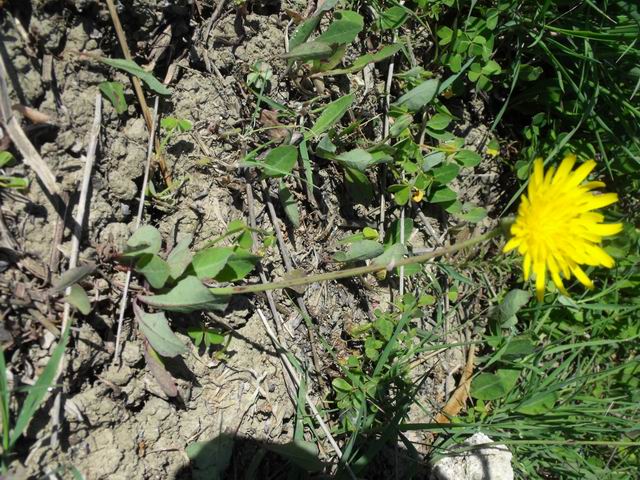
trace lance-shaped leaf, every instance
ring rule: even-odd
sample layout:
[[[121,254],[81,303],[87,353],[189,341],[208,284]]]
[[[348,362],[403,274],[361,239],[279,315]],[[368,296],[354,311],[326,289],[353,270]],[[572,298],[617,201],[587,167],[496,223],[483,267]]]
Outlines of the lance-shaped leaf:
[[[334,16],[335,20],[330,24],[326,31],[316,39],[327,44],[338,45],[351,43],[363,29],[364,25],[363,17],[354,11],[347,10],[340,12],[336,12]]]
[[[73,284],[70,288],[68,295],[65,297],[66,301],[77,309],[83,314],[86,315],[90,313],[91,309],[91,303],[89,298],[85,290],[78,284]]]
[[[188,276],[182,280],[173,288],[165,294],[139,297],[141,301],[148,305],[165,310],[186,313],[202,310],[214,310],[223,311],[226,307],[229,301],[229,296],[213,295],[195,276]]]
[[[143,254],[136,263],[135,268],[136,271],[143,274],[152,287],[158,289],[164,286],[170,274],[170,269],[167,263],[157,255]]]
[[[132,60],[122,59],[100,58],[100,61],[117,69],[125,71],[128,73],[137,77],[145,83],[150,88],[159,94],[164,95],[170,95],[171,91],[157,79],[153,75],[152,73],[148,72],[138,65]]]
[[[57,279],[52,282],[53,287],[51,292],[57,293],[62,291],[69,286],[80,281],[95,271],[96,265],[92,263],[88,264],[85,264],[66,271]]]
[[[354,94],[349,94],[338,99],[328,104],[324,109],[310,130],[305,135],[305,140],[316,137],[327,131],[343,117],[354,100]]]
[[[284,145],[275,148],[268,152],[261,165],[262,168],[265,175],[271,177],[282,177],[290,174],[296,164],[298,157],[298,149],[292,145]]]
[[[150,225],[144,225],[134,232],[132,236],[128,239],[126,249],[123,255],[126,257],[132,257],[145,254],[157,254],[160,250],[162,240],[160,232],[154,227]]]
[[[285,183],[281,182],[279,188],[279,199],[287,217],[291,222],[295,228],[299,228],[300,224],[300,215],[298,209],[297,203],[291,192],[288,188]]]
[[[260,261],[261,257],[254,255],[248,250],[240,248],[236,248],[232,255],[229,257],[227,262],[223,269],[216,275],[215,279],[222,282],[233,282],[244,278],[253,270],[256,264]]]
[[[343,262],[360,261],[376,257],[380,255],[384,252],[384,247],[379,242],[371,240],[360,240],[351,244],[349,250],[346,252],[339,252],[334,255],[335,261]]]
[[[118,82],[103,82],[99,84],[99,88],[102,94],[108,99],[115,109],[119,116],[127,110],[127,105],[124,93],[123,85]]]
[[[372,263],[377,264],[384,267],[392,268],[398,260],[402,259],[407,252],[406,246],[400,243],[397,243],[388,247],[387,247],[383,253],[372,260]]]
[[[174,279],[176,279],[182,275],[191,262],[193,255],[189,248],[190,245],[193,239],[193,235],[184,236],[173,249],[167,258],[167,263],[170,270],[170,276]]]
[[[59,364],[63,356],[69,337],[71,322],[69,322],[66,328],[63,332],[46,366],[34,384],[28,389],[28,393],[21,405],[20,412],[17,419],[9,440],[9,448],[12,448],[25,430],[31,419],[35,414],[47,394],[55,379]]]
[[[317,446],[313,443],[300,439],[284,444],[278,444],[268,445],[266,448],[282,456],[305,471],[306,472],[318,472],[324,468],[324,463],[320,460]]]
[[[404,107],[411,111],[417,111],[431,102],[435,97],[438,91],[439,80],[435,79],[430,79],[423,82],[399,98],[394,104],[395,106]]]
[[[174,357],[186,352],[187,348],[173,332],[169,326],[166,315],[162,312],[152,314],[143,311],[141,308],[134,304],[134,313],[140,327],[141,332],[149,342],[156,352],[165,357]]]
[[[225,266],[229,258],[233,253],[234,249],[231,247],[212,247],[200,251],[195,254],[192,262],[194,270],[197,276],[200,280],[215,278]]]
[[[332,70],[324,74],[328,75],[332,75],[350,73],[354,73],[363,69],[366,65],[379,62],[390,57],[399,51],[402,47],[402,43],[398,43],[385,46],[377,52],[363,55],[355,59],[352,65],[343,69]]]
[[[368,151],[358,148],[338,155],[335,159],[346,166],[357,170],[363,172],[369,167],[377,163],[376,159]]]
[[[307,42],[297,46],[287,53],[283,55],[283,58],[295,60],[314,60],[328,58],[333,54],[334,50],[331,46],[324,42],[315,40],[316,41]]]

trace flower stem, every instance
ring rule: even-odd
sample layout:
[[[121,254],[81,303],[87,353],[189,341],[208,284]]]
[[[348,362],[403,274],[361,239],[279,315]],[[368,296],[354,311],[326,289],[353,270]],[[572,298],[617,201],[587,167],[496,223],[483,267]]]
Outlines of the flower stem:
[[[462,242],[419,255],[407,257],[385,265],[374,264],[330,272],[306,275],[274,282],[248,285],[212,288],[209,290],[216,295],[226,295],[263,292],[269,290],[285,289],[344,278],[355,277],[383,270],[391,270],[396,267],[422,263],[444,255],[451,254],[499,236],[503,231],[503,227],[498,227],[493,230]]]

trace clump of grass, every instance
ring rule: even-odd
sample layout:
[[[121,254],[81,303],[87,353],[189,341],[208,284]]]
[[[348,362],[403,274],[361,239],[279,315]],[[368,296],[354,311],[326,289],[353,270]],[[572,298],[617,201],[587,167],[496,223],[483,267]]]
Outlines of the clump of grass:
[[[12,459],[12,452],[16,444],[23,434],[45,398],[49,389],[52,385],[56,376],[59,364],[63,356],[69,336],[69,327],[62,334],[46,366],[34,384],[27,389],[27,395],[20,403],[20,409],[14,420],[10,407],[12,392],[9,387],[4,351],[0,351],[0,412],[2,420],[2,470],[6,473],[8,466]]]

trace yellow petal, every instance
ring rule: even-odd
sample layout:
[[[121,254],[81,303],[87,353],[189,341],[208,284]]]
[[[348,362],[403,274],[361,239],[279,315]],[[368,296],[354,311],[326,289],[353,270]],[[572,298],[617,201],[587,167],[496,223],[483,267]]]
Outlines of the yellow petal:
[[[591,222],[592,224],[596,224],[604,222],[605,218],[601,213],[595,212],[589,211],[591,212],[584,212],[580,217],[581,220],[587,222]]]
[[[543,182],[544,177],[544,173],[543,158],[536,158],[534,161],[534,168],[532,180],[534,187],[539,187]]]
[[[590,256],[600,265],[607,268],[613,268],[615,264],[614,259],[608,254],[599,246],[590,246],[588,249]]]
[[[571,186],[578,186],[582,181],[586,179],[591,172],[596,166],[596,162],[593,160],[588,160],[575,170],[569,177],[568,182]]]
[[[530,277],[532,261],[530,253],[527,252],[524,256],[523,263],[523,267],[524,281],[528,281]]]
[[[555,169],[555,167],[553,166],[549,168],[544,177],[544,184],[548,186],[549,185],[552,183],[552,179],[554,175]]]
[[[623,223],[615,223],[613,224],[595,224],[590,226],[590,231],[600,236],[611,236],[617,234],[623,230]]]
[[[516,237],[512,237],[506,244],[503,249],[503,252],[506,253],[517,248],[521,243],[523,239]]]
[[[553,184],[557,184],[565,180],[568,176],[574,165],[576,161],[576,156],[573,154],[568,154],[563,159],[553,180]]]
[[[545,280],[546,268],[544,262],[534,262],[534,271],[536,275],[535,285],[536,291],[536,295],[539,302],[543,301],[544,297]]]
[[[561,293],[566,296],[568,295],[560,276],[560,270],[558,265],[551,254],[547,260],[547,265],[553,281],[556,286]]]
[[[600,188],[604,188],[606,186],[604,182],[598,181],[591,181],[585,183],[581,185],[581,188],[587,191]]]
[[[618,201],[618,197],[616,193],[605,193],[607,194],[594,195],[586,200],[583,206],[579,208],[584,211],[595,210],[609,205],[614,203]]]
[[[589,289],[593,289],[594,288],[594,284],[593,283],[582,269],[578,265],[574,265],[570,268],[572,272],[578,280],[579,281]]]
[[[571,273],[568,261],[566,261],[566,259],[561,257],[558,262],[559,263],[559,267],[561,271],[562,275],[565,279],[570,279]]]

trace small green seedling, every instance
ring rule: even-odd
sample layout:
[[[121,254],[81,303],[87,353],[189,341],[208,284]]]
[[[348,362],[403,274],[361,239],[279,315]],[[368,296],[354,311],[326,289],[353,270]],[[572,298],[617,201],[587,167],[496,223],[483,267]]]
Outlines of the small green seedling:
[[[146,280],[144,292],[137,297],[134,309],[140,332],[146,341],[147,346],[145,356],[152,372],[165,392],[172,397],[178,394],[169,372],[163,367],[166,359],[185,354],[187,350],[182,341],[175,335],[170,324],[171,318],[166,313],[190,313],[213,310],[223,312],[227,306],[230,296],[214,294],[206,285],[238,281],[248,276],[262,257],[253,253],[253,234],[261,235],[265,240],[264,249],[273,243],[272,237],[261,231],[253,231],[241,221],[237,220],[229,223],[227,231],[209,242],[208,246],[195,252],[190,247],[193,238],[189,235],[182,238],[167,255],[162,253],[162,236],[154,226],[146,225],[138,229],[128,240],[127,247],[121,256],[121,260]],[[230,339],[219,332],[205,327],[189,328],[187,332],[197,346],[227,345]],[[140,304],[154,309],[157,313],[148,313]],[[217,356],[224,359],[224,348]]]
[[[11,459],[11,453],[16,443],[22,435],[44,400],[56,376],[59,364],[63,356],[69,337],[70,323],[61,336],[47,364],[34,384],[28,387],[26,397],[20,404],[20,410],[16,418],[12,418],[10,406],[11,393],[7,377],[7,367],[5,361],[4,351],[0,351],[0,411],[2,418],[2,469],[5,474]]]
[[[198,347],[204,346],[207,351],[213,346],[219,346],[222,348],[213,354],[219,360],[225,360],[225,352],[231,340],[231,336],[227,335],[226,336],[221,332],[217,330],[209,328],[203,325],[190,327],[186,330],[188,335],[193,341],[195,346]]]
[[[0,188],[20,189],[24,189],[28,187],[29,183],[28,179],[17,177],[0,175]],[[13,156],[10,152],[6,151],[0,151],[0,169],[9,166],[13,165],[15,160]]]
[[[100,92],[106,97],[113,106],[117,114],[121,115],[126,112],[128,107],[124,93],[124,86],[119,82],[103,82],[99,84]]]
[[[160,144],[161,150],[163,153],[167,145],[174,135],[189,132],[193,128],[192,124],[189,120],[172,117],[165,117],[161,120],[160,124],[163,130]]]

